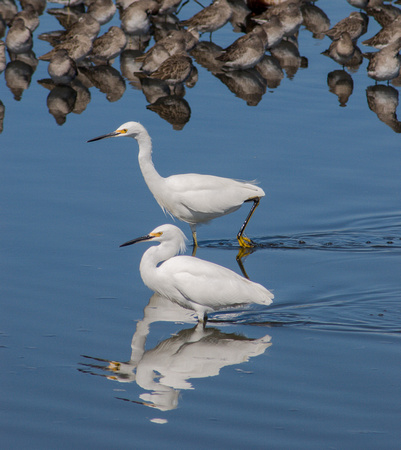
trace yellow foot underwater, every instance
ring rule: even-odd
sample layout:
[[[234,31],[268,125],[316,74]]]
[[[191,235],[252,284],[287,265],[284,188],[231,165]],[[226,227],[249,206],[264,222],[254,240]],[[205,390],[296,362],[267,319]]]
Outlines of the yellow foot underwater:
[[[240,246],[244,248],[251,248],[255,247],[255,244],[248,238],[242,235],[241,236],[237,236],[238,241]]]

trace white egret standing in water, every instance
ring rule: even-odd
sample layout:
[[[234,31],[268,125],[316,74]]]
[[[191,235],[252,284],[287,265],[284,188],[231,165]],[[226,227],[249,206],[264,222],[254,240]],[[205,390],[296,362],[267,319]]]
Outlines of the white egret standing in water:
[[[134,244],[141,241],[153,241],[160,242],[160,245],[149,248],[143,255],[140,265],[140,273],[145,285],[155,292],[184,307],[195,311],[200,322],[206,322],[208,313],[220,309],[241,305],[255,303],[266,305],[271,305],[274,295],[261,285],[244,278],[232,271],[219,265],[191,256],[182,255],[176,256],[185,250],[186,237],[178,227],[170,224],[166,224],[156,228],[150,233],[142,237],[124,243],[120,247]]]
[[[185,174],[173,175],[165,178],[159,175],[152,162],[152,146],[151,139],[146,129],[140,124],[136,122],[129,122],[122,124],[116,131],[95,138],[88,141],[89,142],[111,137],[131,137],[137,140],[139,147],[138,157],[140,168],[146,183],[161,208],[180,220],[190,224],[195,248],[197,244],[196,228],[198,223],[205,223],[216,218],[233,212],[240,208],[244,202],[253,202],[252,207],[245,221],[237,234],[237,238],[241,247],[253,247],[252,241],[244,236],[245,229],[260,200],[265,194],[261,188],[252,183],[239,181],[233,179],[201,174]]]

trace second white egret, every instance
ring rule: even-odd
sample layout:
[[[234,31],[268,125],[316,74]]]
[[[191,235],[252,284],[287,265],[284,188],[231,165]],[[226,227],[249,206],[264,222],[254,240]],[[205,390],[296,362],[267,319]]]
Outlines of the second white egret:
[[[149,248],[144,254],[140,263],[140,274],[145,284],[153,291],[185,308],[195,311],[200,322],[206,322],[208,313],[217,310],[241,305],[254,303],[266,305],[270,305],[274,296],[271,292],[261,285],[251,281],[224,267],[192,256],[178,255],[185,250],[186,236],[177,226],[166,224],[158,227],[148,234],[139,238],[123,243],[121,247],[131,245],[141,241],[153,241],[160,242],[160,245]]]
[[[91,142],[112,137],[134,137],[138,143],[139,149],[138,157],[140,168],[146,183],[161,208],[173,216],[189,224],[191,228],[195,248],[197,245],[196,224],[206,223],[213,219],[233,212],[239,209],[244,202],[253,202],[250,212],[236,236],[241,247],[253,247],[252,241],[244,236],[245,229],[260,200],[265,194],[261,188],[250,182],[238,181],[233,179],[201,174],[185,174],[173,175],[165,178],[159,175],[154,166],[152,159],[152,146],[151,139],[147,131],[139,122],[128,122],[123,124],[115,131],[87,141]]]

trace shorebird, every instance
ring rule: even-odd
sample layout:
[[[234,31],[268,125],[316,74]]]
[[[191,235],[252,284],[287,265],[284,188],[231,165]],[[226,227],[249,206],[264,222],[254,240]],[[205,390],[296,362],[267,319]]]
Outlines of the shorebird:
[[[192,60],[186,53],[179,53],[181,54],[174,55],[165,60],[159,67],[157,70],[148,75],[151,79],[152,78],[165,81],[168,85],[174,85],[185,82],[191,73],[193,67]]]
[[[92,48],[92,41],[87,37],[83,35],[79,35],[57,45],[49,52],[39,57],[40,60],[49,61],[57,50],[62,49],[66,49],[70,57],[77,62],[79,62],[85,58],[90,52]]]
[[[232,10],[227,0],[214,0],[211,4],[200,11],[190,18],[181,22],[182,25],[188,28],[188,32],[194,30],[200,33],[210,32],[210,37],[213,32],[224,26],[229,20],[232,14]]]
[[[141,70],[148,73],[153,72],[158,69],[161,64],[170,57],[178,53],[183,53],[186,49],[186,42],[184,34],[189,33],[185,30],[172,30],[167,36],[156,42],[156,44],[143,55],[135,59],[137,60],[135,61],[142,62]]]
[[[338,38],[332,41],[328,50],[321,53],[331,58],[340,65],[345,66],[348,61],[352,58],[355,52],[355,47],[353,42],[348,32],[342,32]]]
[[[96,64],[106,64],[110,61],[117,57],[124,49],[127,43],[127,39],[125,34],[120,28],[116,26],[112,26],[106,33],[94,40],[91,52],[89,56]]]
[[[54,83],[59,84],[69,84],[76,77],[78,73],[77,66],[74,60],[70,58],[66,49],[59,49],[53,55],[48,66],[48,72]]]
[[[385,27],[380,30],[376,35],[362,42],[363,44],[368,46],[372,46],[376,48],[381,49],[394,42],[398,40],[401,36],[401,14],[395,20]]]
[[[261,60],[265,53],[265,49],[267,42],[267,38],[266,34],[261,26],[257,26],[250,32],[240,37],[232,44],[223,51],[222,55],[218,56],[217,59],[223,62],[223,69],[247,69],[253,67]]]
[[[138,0],[127,7],[121,14],[121,24],[122,28],[127,34],[140,36],[148,33],[150,29],[151,24],[149,16],[158,12],[160,6],[158,2],[154,0]]]
[[[352,40],[355,41],[362,35],[367,32],[368,17],[365,13],[355,12],[351,12],[349,16],[339,21],[339,22],[326,32],[326,34],[330,39],[334,40],[339,38],[342,33],[348,32]]]
[[[287,37],[293,36],[298,30],[303,21],[303,19],[299,4],[296,2],[288,2],[278,6],[274,6],[258,16],[251,19],[260,24],[269,20],[276,15],[280,22],[283,35]]]
[[[39,34],[39,39],[47,41],[52,44],[56,44],[80,36],[84,36],[88,39],[93,42],[97,36],[100,30],[100,24],[90,14],[84,13],[78,19],[71,27],[64,31],[58,31]]]
[[[89,5],[87,9],[87,13],[93,17],[101,25],[108,23],[112,19],[115,14],[117,8],[113,0],[94,0],[89,3]]]
[[[31,31],[25,25],[25,21],[21,18],[16,18],[13,22],[6,36],[5,43],[7,48],[9,52],[16,54],[25,53],[29,52],[32,48],[33,44],[32,35]]]
[[[401,58],[399,54],[401,46],[401,37],[397,41],[380,50],[381,51],[368,55],[366,55],[370,60],[367,68],[368,76],[377,81],[388,81],[398,76],[400,71],[401,63]]]
[[[26,27],[32,32],[38,27],[40,22],[39,20],[39,16],[37,12],[33,6],[28,4],[25,9],[24,9],[17,13],[13,20],[14,20],[18,18],[22,18],[24,21]]]

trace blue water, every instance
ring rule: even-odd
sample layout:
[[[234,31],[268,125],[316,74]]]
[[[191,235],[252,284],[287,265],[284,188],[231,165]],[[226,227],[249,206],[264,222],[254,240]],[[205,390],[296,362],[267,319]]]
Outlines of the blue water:
[[[96,87],[89,87],[91,101],[82,113],[69,113],[60,127],[46,107],[47,90],[36,82],[47,77],[46,64],[41,61],[20,101],[15,101],[2,76],[0,98],[5,106],[4,128],[0,138],[1,283],[0,308],[0,429],[3,448],[336,448],[397,449],[400,441],[401,197],[401,148],[399,135],[367,107],[366,88],[375,84],[366,76],[366,60],[352,77],[355,86],[345,108],[327,86],[327,73],[341,68],[320,53],[329,47],[329,39],[317,40],[302,27],[299,37],[300,54],[308,59],[308,68],[300,68],[291,81],[286,75],[277,89],[267,89],[257,106],[250,106],[198,64],[199,82],[184,96],[191,108],[191,117],[180,132],[149,109],[144,95],[126,80],[123,96],[112,103]],[[197,328],[191,315],[156,297],[143,284],[137,268],[146,244],[120,249],[119,245],[173,219],[163,214],[144,183],[137,161],[137,147],[134,140],[109,140],[87,144],[86,140],[113,130],[128,120],[140,120],[152,135],[155,165],[162,175],[195,172],[258,180],[266,193],[246,232],[259,246],[242,260],[248,277],[275,292],[274,304],[212,314],[206,329]],[[249,209],[244,205],[239,211],[199,228],[198,256],[242,273],[236,259],[239,250],[235,236]],[[353,10],[346,2],[317,1],[333,24]],[[229,24],[214,34],[213,41],[225,47],[237,37]],[[35,34],[59,28],[56,21],[45,13]],[[34,50],[38,56],[49,50],[45,42],[35,39]],[[190,17],[198,8],[194,2],[183,9],[182,18]],[[366,38],[380,30],[372,18]],[[189,226],[176,221],[177,225],[190,237]]]

